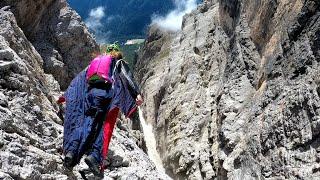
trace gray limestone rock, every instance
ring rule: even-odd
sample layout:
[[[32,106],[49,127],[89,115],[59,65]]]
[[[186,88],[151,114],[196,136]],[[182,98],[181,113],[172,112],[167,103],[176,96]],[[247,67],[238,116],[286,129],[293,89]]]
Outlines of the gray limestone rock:
[[[264,0],[260,1],[242,0],[228,0],[224,1],[206,0],[194,11],[184,17],[182,30],[170,38],[158,34],[167,34],[162,30],[151,28],[146,42],[138,59],[136,76],[141,82],[145,100],[144,109],[146,121],[154,125],[158,148],[167,172],[173,179],[316,179],[320,178],[319,165],[319,91],[319,57],[320,21],[319,1],[280,1]],[[158,47],[156,52],[152,47]]]
[[[80,16],[76,12],[70,8],[65,0],[56,0],[58,1],[48,0],[41,1],[33,0],[29,1],[23,0],[17,1],[5,0],[0,3],[0,7],[3,6],[10,5],[10,9],[15,15],[19,26],[41,56],[43,60],[43,66],[45,73],[52,74],[59,83],[62,89],[66,89],[74,76],[87,66],[91,59],[91,54],[99,49],[99,47],[93,39],[87,28],[81,20]]]
[[[10,4],[10,7],[0,8],[0,179],[10,180],[15,179],[58,179],[62,180],[73,179],[81,179],[78,169],[87,168],[83,162],[71,172],[67,171],[63,166],[62,146],[63,140],[63,121],[59,113],[59,107],[55,102],[60,94],[60,86],[65,86],[77,72],[84,68],[91,51],[96,48],[96,44],[75,12],[68,7],[65,1],[26,1],[22,0],[16,1],[6,0],[0,2],[0,7]],[[104,179],[128,179],[132,178],[145,179],[169,179],[166,175],[158,172],[146,154],[137,146],[138,140],[128,128],[122,129],[117,128],[110,147],[111,152],[108,158],[110,164],[107,168]],[[97,179],[90,175],[88,179]],[[63,67],[65,71],[58,68]]]
[[[62,162],[58,153],[53,154],[46,152],[50,149],[55,148],[55,141],[62,131],[62,127],[54,122],[53,119],[58,119],[54,108],[49,100],[51,97],[49,93],[50,91],[46,86],[46,82],[42,68],[42,58],[25,36],[23,32],[17,25],[14,15],[9,11],[0,10],[0,42],[1,56],[4,62],[12,63],[11,68],[1,72],[1,93],[0,122],[1,150],[0,155],[2,176],[6,179],[41,179],[43,172],[49,172],[57,168],[58,164]]]

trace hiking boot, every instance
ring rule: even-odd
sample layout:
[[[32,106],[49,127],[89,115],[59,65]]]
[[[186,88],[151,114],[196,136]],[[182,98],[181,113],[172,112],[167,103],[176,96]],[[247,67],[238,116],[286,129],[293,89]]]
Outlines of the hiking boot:
[[[74,154],[72,152],[68,152],[65,156],[64,163],[64,168],[65,166],[68,170],[72,170],[73,168]]]
[[[85,162],[88,166],[91,172],[96,176],[100,177],[102,174],[100,170],[99,164],[95,158],[92,156],[90,155],[85,158]]]

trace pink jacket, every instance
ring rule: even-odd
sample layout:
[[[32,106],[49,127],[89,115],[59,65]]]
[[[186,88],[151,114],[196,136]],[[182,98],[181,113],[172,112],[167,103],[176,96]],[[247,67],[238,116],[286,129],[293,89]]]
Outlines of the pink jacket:
[[[97,75],[108,81],[112,83],[112,81],[113,81],[111,77],[112,75],[112,67],[111,69],[113,59],[111,55],[99,55],[101,56],[97,56],[96,58],[92,60],[88,68],[86,78],[87,80],[91,78],[93,75]]]

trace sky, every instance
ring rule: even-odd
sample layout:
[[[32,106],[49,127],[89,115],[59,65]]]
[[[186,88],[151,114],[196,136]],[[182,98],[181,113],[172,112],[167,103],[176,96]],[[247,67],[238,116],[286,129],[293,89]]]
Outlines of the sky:
[[[175,4],[176,8],[170,12],[165,16],[160,16],[154,15],[152,19],[152,23],[159,25],[162,28],[166,30],[173,31],[177,31],[181,29],[182,22],[183,18],[184,15],[191,12],[192,10],[196,9],[197,5],[197,1],[195,0],[175,0]]]
[[[186,13],[189,13],[197,7],[197,0],[173,0],[175,8],[165,15],[153,14],[151,16],[151,24],[156,24],[160,27],[165,30],[172,31],[179,31],[181,28],[183,17]],[[113,21],[116,17],[112,15],[106,16],[109,9],[105,6],[97,6],[90,10],[88,15],[86,19],[85,18],[85,23],[95,36],[98,43],[104,43],[109,41],[112,32],[104,27],[104,24]],[[113,23],[108,23],[111,24]]]
[[[101,6],[98,7],[90,10],[89,15],[87,19],[85,19],[85,23],[90,30],[92,30],[96,38],[96,41],[100,44],[107,42],[109,38],[109,36],[111,32],[104,32],[103,28],[104,28],[102,21],[105,16],[105,8]]]

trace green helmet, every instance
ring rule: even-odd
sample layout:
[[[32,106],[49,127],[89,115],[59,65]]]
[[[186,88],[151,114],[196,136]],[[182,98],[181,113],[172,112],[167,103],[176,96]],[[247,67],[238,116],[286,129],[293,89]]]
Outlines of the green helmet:
[[[119,42],[114,42],[116,43],[110,44],[106,47],[106,52],[109,53],[112,51],[120,51],[120,47],[118,43]]]

